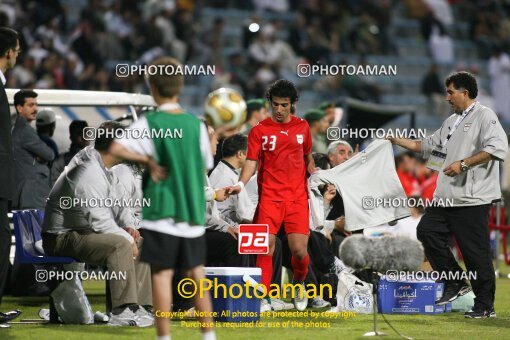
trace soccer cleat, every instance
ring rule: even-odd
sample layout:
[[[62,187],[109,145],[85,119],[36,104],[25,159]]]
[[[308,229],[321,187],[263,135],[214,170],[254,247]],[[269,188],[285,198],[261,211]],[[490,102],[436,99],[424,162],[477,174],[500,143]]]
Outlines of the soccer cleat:
[[[288,303],[276,298],[271,298],[271,304],[272,310],[276,311],[289,310],[295,307],[294,306],[292,303]]]
[[[435,302],[439,306],[447,304],[449,302],[453,301],[459,297],[469,293],[472,289],[466,282],[462,281],[457,281],[455,282],[446,282],[444,291],[443,295],[440,299]]]
[[[321,296],[317,296],[309,301],[308,306],[309,307],[315,309],[323,308],[327,307],[331,307],[331,303],[327,301],[324,300]]]
[[[491,308],[487,310],[481,309],[473,309],[469,311],[464,314],[465,318],[479,319],[486,318],[496,318],[496,313],[494,309],[494,307]]]
[[[293,287],[294,291],[293,299],[294,307],[299,311],[304,311],[307,307],[308,303],[308,299],[306,289],[304,282],[297,284],[296,282]],[[301,289],[297,286],[302,286],[302,289]]]
[[[261,302],[260,307],[260,311],[261,313],[273,311],[274,310],[272,306],[266,299],[262,299]]]

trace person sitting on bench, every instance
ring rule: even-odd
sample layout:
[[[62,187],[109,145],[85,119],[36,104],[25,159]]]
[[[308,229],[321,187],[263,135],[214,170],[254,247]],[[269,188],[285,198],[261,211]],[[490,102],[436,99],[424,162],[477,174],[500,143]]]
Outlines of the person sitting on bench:
[[[112,307],[109,325],[122,326],[126,325],[143,327],[153,325],[154,319],[148,310],[152,305],[152,291],[150,277],[150,267],[146,264],[137,262],[139,249],[140,233],[133,227],[138,224],[133,211],[122,203],[128,196],[123,185],[109,168],[119,163],[118,159],[109,154],[108,150],[113,141],[116,130],[124,128],[121,124],[114,122],[104,122],[97,131],[96,145],[86,147],[75,156],[59,177],[51,191],[46,206],[42,229],[43,247],[46,254],[53,256],[64,256],[73,257],[78,261],[95,265],[106,266],[109,273],[115,273],[119,279],[109,279]],[[121,275],[125,275],[125,281]]]

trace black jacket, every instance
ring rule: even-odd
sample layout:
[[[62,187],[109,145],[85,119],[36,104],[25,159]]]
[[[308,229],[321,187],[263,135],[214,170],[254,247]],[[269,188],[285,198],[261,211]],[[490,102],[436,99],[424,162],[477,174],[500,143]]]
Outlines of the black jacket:
[[[12,200],[14,191],[14,180],[13,173],[14,169],[11,133],[11,116],[7,97],[3,83],[0,80],[0,199]]]

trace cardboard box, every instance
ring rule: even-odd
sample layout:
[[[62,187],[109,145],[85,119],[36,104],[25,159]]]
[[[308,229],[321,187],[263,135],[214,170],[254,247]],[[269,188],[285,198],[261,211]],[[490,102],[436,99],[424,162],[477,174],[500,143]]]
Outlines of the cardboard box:
[[[438,314],[451,311],[451,303],[446,306],[436,306],[435,301],[441,297],[443,293],[443,283],[437,283],[431,280],[390,282],[383,276],[379,282],[378,291],[378,309],[379,313],[390,314]]]

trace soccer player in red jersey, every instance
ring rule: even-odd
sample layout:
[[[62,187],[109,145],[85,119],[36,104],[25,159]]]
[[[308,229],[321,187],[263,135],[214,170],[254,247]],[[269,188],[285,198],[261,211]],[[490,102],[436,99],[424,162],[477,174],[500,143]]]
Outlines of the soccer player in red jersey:
[[[272,257],[276,236],[282,224],[288,237],[288,242],[292,256],[293,282],[303,285],[303,289],[296,289],[295,293],[304,292],[304,281],[308,271],[309,258],[307,248],[309,232],[309,213],[307,183],[307,171],[311,174],[316,170],[312,154],[312,140],[309,126],[306,121],[293,115],[298,97],[297,89],[292,82],[285,80],[276,80],[267,91],[266,96],[272,107],[272,115],[251,129],[248,138],[248,150],[247,159],[241,173],[240,180],[236,186],[228,188],[231,194],[238,194],[256,171],[258,162],[258,180],[259,200],[253,223],[269,225],[269,255],[258,255],[256,265],[262,269],[262,282],[269,291],[272,274]],[[302,293],[295,296],[294,303],[298,310],[304,310],[307,305],[307,295]]]

